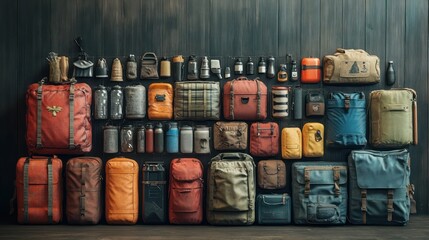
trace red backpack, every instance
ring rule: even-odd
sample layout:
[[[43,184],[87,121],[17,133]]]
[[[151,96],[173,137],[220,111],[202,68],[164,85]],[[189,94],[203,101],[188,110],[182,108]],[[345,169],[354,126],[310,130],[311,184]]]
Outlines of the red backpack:
[[[169,193],[169,222],[172,224],[201,224],[203,217],[203,166],[199,159],[192,158],[179,158],[171,161],[170,166]]]

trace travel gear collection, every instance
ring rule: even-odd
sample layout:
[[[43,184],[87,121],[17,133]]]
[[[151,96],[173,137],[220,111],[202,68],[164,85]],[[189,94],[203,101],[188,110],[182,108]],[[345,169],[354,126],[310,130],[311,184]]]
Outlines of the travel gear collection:
[[[91,58],[83,51],[81,39],[76,39],[80,49],[79,60],[73,63],[73,78],[68,78],[68,58],[54,53],[49,54],[49,78],[29,86],[27,91],[26,142],[31,157],[20,158],[16,165],[16,183],[18,222],[24,224],[57,224],[63,220],[63,189],[65,200],[64,219],[70,224],[97,224],[104,221],[109,224],[137,224],[140,220],[144,224],[193,224],[232,225],[279,225],[294,224],[343,225],[347,220],[353,224],[406,225],[414,208],[414,187],[410,182],[410,155],[404,147],[417,143],[417,111],[416,92],[411,89],[372,90],[368,95],[357,89],[357,85],[380,82],[379,58],[362,50],[337,49],[337,53],[323,57],[323,68],[320,58],[303,57],[300,66],[289,54],[286,58],[245,56],[230,58],[190,55],[159,58],[154,52],[107,59],[99,57],[93,74]],[[330,159],[332,151],[349,150],[348,162]],[[323,84],[355,84],[349,91],[331,86],[323,89]],[[79,155],[63,161],[53,154]],[[88,156],[94,149],[101,152],[104,156]],[[385,151],[358,150],[369,147],[380,148]]]

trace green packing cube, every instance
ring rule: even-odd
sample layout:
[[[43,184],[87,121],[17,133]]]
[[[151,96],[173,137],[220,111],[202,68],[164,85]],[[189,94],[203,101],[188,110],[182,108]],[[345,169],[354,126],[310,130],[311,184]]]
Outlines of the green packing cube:
[[[415,202],[413,196],[413,187],[410,183],[410,157],[409,152],[405,149],[400,150],[383,151],[365,150],[355,150],[351,152],[348,158],[349,174],[349,211],[348,218],[351,224],[393,225],[404,225],[408,223],[410,212],[414,212]],[[413,202],[413,208],[410,207]]]
[[[253,159],[250,155],[243,153],[220,153],[211,160],[208,171],[207,199],[207,220],[209,224],[216,225],[250,225],[254,223],[255,219],[256,178],[255,165]]]
[[[369,139],[372,146],[376,148],[400,148],[412,144],[416,145],[418,141],[417,130],[417,100],[416,92],[412,89],[404,89],[376,90],[371,92],[369,102],[370,120],[370,137]]]

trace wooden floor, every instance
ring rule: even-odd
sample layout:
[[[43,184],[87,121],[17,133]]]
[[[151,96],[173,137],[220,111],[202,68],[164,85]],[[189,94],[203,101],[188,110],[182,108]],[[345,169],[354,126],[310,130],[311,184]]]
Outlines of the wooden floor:
[[[100,239],[104,240],[117,239],[142,239],[146,240],[155,239],[202,239],[207,240],[214,239],[218,240],[229,239],[241,239],[245,240],[252,239],[300,239],[304,240],[311,239],[346,239],[350,240],[357,239],[361,240],[366,239],[392,239],[396,240],[407,239],[429,239],[429,216],[414,216],[406,227],[366,226],[353,226],[349,225],[332,227],[332,226],[261,226],[233,227],[224,227],[204,225],[194,226],[175,226],[171,225],[155,226],[144,225],[124,226],[101,225],[93,226],[74,226],[68,225],[46,226],[29,226],[5,224],[0,225],[0,239],[25,239],[29,240],[38,239],[53,239],[57,240],[68,239]]]

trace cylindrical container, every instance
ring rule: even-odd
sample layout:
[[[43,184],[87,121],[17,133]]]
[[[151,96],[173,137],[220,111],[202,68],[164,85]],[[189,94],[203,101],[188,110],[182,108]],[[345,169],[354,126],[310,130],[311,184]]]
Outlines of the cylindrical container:
[[[106,87],[102,85],[99,86],[99,87],[95,89],[94,94],[94,119],[107,119],[108,117],[108,93]]]
[[[187,73],[188,71],[187,78],[189,80],[197,80],[199,77],[197,62],[197,60],[196,56],[193,55],[189,57],[188,66],[188,68]]]
[[[295,87],[293,91],[293,105],[294,119],[298,120],[302,119],[303,115],[303,109],[302,96],[303,98],[302,88],[298,87]]]
[[[272,56],[271,55],[268,59],[268,64],[267,77],[270,78],[274,78],[275,76],[275,66],[274,68],[275,58]]]
[[[130,54],[126,64],[126,76],[128,80],[133,80],[137,79],[137,62],[134,54]]]
[[[121,86],[117,85],[113,87],[110,93],[110,118],[114,120],[122,119],[123,117],[123,92]]]
[[[165,78],[171,77],[171,62],[166,58],[168,57],[163,57],[160,63],[160,76],[163,77],[167,77]]]
[[[154,131],[154,151],[157,153],[162,153],[164,150],[164,136],[163,127],[162,123],[157,123],[155,128]]]
[[[174,56],[172,60],[172,64],[173,80],[176,81],[183,81],[184,79],[184,59],[182,55],[176,55],[178,56]]]
[[[231,72],[230,67],[226,67],[225,70],[225,74],[224,75],[225,79],[229,79],[231,75]]]
[[[293,81],[297,81],[298,79],[298,75],[297,64],[295,60],[292,60],[291,63],[291,80]]]
[[[120,136],[121,148],[121,152],[125,153],[129,153],[134,151],[134,130],[132,126],[133,125],[124,125],[123,127],[122,125]]]
[[[210,76],[209,70],[210,70],[209,66],[209,62],[208,61],[207,56],[204,56],[202,60],[200,75],[200,78],[203,79],[208,79]]]
[[[114,126],[105,126],[103,129],[103,149],[104,153],[117,153],[118,151],[119,146],[118,139],[119,141],[119,136],[118,127]]]
[[[193,151],[193,128],[190,126],[185,125],[180,128],[180,149],[181,153],[192,153]]]
[[[153,153],[154,151],[154,137],[153,126],[152,124],[148,124],[146,125],[145,134],[145,145],[146,153]]]
[[[196,126],[194,133],[194,152],[196,153],[205,154],[210,153],[210,128],[206,126]]]
[[[139,153],[144,153],[145,151],[145,127],[143,126],[138,126],[135,131],[136,131],[136,152]]]
[[[146,111],[146,90],[144,86],[142,85],[136,85],[132,86],[126,86],[125,89],[125,103],[126,101],[125,110],[125,117],[129,119],[141,119],[145,117]]]
[[[234,71],[235,75],[242,75],[243,73],[243,61],[242,63],[241,58],[237,58],[234,66]]]
[[[390,86],[395,84],[396,79],[395,78],[395,71],[393,67],[393,61],[389,61],[388,64],[388,66],[386,74],[386,85]]]
[[[249,57],[248,60],[246,68],[246,71],[247,75],[253,75],[254,73],[254,64],[251,57]]]
[[[266,72],[266,63],[264,58],[262,57],[261,57],[259,62],[258,65],[258,73],[261,74],[265,74]]]
[[[274,86],[273,85],[271,94],[272,98],[272,117],[275,118],[284,118],[288,116],[289,114],[289,87],[279,86]]]
[[[168,125],[168,129],[166,132],[166,152],[169,153],[178,153],[179,151],[179,133],[178,129],[177,124],[176,122],[170,122]]]

